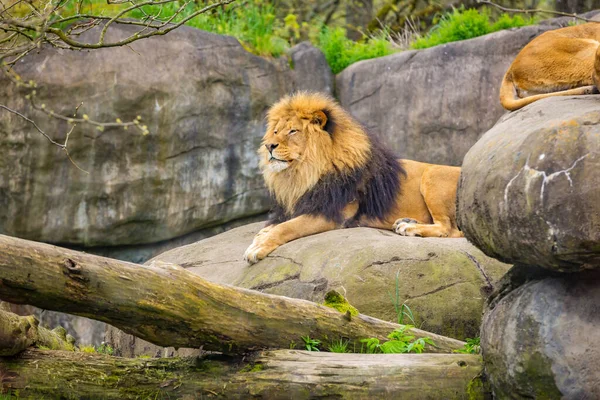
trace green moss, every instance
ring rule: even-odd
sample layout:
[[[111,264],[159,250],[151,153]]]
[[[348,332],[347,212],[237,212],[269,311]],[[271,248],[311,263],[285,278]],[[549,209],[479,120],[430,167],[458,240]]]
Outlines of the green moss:
[[[243,373],[259,372],[263,370],[264,370],[264,365],[260,363],[252,364],[254,363],[249,363],[243,368],[238,372]]]
[[[94,346],[90,345],[88,346],[80,346],[79,349],[81,352],[88,353],[96,353],[96,350]]]
[[[484,375],[480,373],[469,382],[467,386],[467,395],[469,400],[482,400],[489,397],[486,396],[491,394],[491,389],[489,384],[487,380]]]
[[[325,296],[325,301],[323,305],[334,309],[342,313],[346,313],[348,312],[353,316],[357,316],[360,312],[348,302],[341,294],[334,290],[330,290]]]

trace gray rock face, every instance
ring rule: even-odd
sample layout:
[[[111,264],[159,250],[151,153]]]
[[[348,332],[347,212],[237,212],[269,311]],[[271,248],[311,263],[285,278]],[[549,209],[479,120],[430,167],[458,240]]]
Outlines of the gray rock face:
[[[312,91],[316,92],[333,93],[334,81],[334,77],[323,53],[308,42],[302,42],[290,49],[290,57],[294,75],[296,86],[302,90]]]
[[[517,54],[532,38],[556,26],[527,26],[517,30],[508,30],[465,41],[451,43],[420,51],[408,51],[385,57],[360,62],[350,66],[337,76],[336,89],[340,101],[349,111],[387,144],[401,157],[420,161],[460,166],[464,156],[481,134],[491,128],[505,111],[499,103],[499,88],[504,74]]]
[[[460,339],[478,335],[484,301],[498,279],[508,270],[509,266],[487,257],[464,239],[445,239],[401,237],[391,232],[365,228],[337,230],[307,237],[286,244],[255,265],[249,266],[241,259],[244,251],[263,224],[257,223],[235,229],[190,245],[177,248],[160,255],[148,263],[158,260],[178,264],[211,281],[322,303],[327,291],[334,289],[343,294],[361,313],[386,320],[397,321],[392,298],[396,296],[396,276],[398,276],[398,299],[400,304],[406,301],[416,316],[416,326],[429,331]],[[156,354],[169,354],[142,341],[136,342],[129,337],[111,335],[120,342],[114,345],[124,351],[123,355]]]
[[[502,399],[552,399],[556,398],[571,399],[600,399],[600,350],[598,344],[600,337],[600,271],[594,271],[541,277],[549,272],[515,266],[501,283],[507,283],[512,275],[531,276],[537,275],[537,279],[527,282],[509,282],[505,291],[491,302],[491,307],[486,311],[482,325],[481,342],[486,370],[496,397]]]
[[[466,237],[487,254],[507,262],[535,265],[562,271],[571,271],[599,267],[600,261],[600,96],[581,96],[577,97],[557,97],[536,102],[503,118],[477,142],[465,157],[458,192],[458,222]]]
[[[306,69],[291,70],[286,58],[270,60],[247,53],[236,39],[183,27],[165,36],[139,41],[129,47],[83,52],[47,49],[31,56],[16,68],[23,78],[39,84],[38,101],[49,109],[68,115],[83,101],[79,114],[99,121],[130,120],[141,114],[151,133],[145,137],[135,129],[107,129],[102,132],[86,125],[78,126],[69,139],[70,156],[90,174],[83,173],[71,164],[60,149],[51,145],[27,122],[12,113],[0,112],[0,233],[46,242],[90,246],[108,246],[151,243],[174,238],[194,231],[265,212],[269,204],[255,154],[264,130],[264,113],[270,105],[283,95],[303,87],[303,81],[325,90],[332,87],[326,71],[311,72],[309,80],[304,75]],[[7,105],[37,119],[43,129],[57,140],[63,140],[69,128],[66,123],[42,117],[31,109],[13,85],[0,81],[0,98],[7,99]],[[320,68],[328,67],[320,62],[318,50],[304,47],[295,53],[300,65],[315,57]],[[109,30],[111,38],[129,33],[127,26]],[[97,31],[86,34],[89,40]]]

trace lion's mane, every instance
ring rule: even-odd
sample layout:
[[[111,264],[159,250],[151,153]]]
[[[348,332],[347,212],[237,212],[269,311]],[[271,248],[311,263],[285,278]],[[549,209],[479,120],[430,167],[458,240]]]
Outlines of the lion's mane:
[[[400,192],[400,176],[404,172],[398,160],[358,123],[352,116],[329,97],[322,94],[301,92],[294,95],[285,97],[270,108],[267,117],[269,127],[274,127],[280,119],[295,116],[309,119],[319,111],[326,115],[327,120],[323,128],[329,135],[321,135],[314,132],[306,132],[308,138],[303,160],[292,168],[276,173],[265,167],[267,159],[263,145],[259,152],[262,156],[261,164],[266,184],[275,202],[270,218],[270,224],[279,223],[303,214],[319,215],[350,227],[362,217],[370,219],[383,219],[392,209]],[[358,213],[349,221],[344,221],[342,210],[352,201],[358,201]],[[311,123],[308,129],[322,129]]]

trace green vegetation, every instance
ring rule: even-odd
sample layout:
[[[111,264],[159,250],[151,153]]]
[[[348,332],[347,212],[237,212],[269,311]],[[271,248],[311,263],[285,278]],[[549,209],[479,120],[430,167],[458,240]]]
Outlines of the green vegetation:
[[[321,345],[321,341],[317,339],[311,339],[309,335],[305,336],[303,336],[302,339],[304,342],[306,350],[311,351],[315,351],[319,352],[319,346]]]
[[[93,345],[90,345],[86,346],[79,346],[79,350],[80,352],[89,353],[96,353],[96,349]]]
[[[340,339],[336,341],[334,341],[329,345],[327,349],[329,352],[338,353],[348,353],[350,352],[348,348],[349,342],[348,340]]]
[[[109,345],[103,342],[102,342],[100,346],[96,347],[96,351],[97,353],[109,355],[113,355],[114,351],[114,349]]]
[[[310,23],[304,22],[298,23],[299,15],[292,12],[282,17],[280,10],[270,2],[260,1],[237,3],[197,16],[186,23],[186,25],[207,31],[236,37],[247,50],[257,55],[278,57],[284,55],[288,49],[299,41],[308,39],[322,50],[333,72],[337,74],[350,65],[359,61],[388,55],[401,50],[393,37],[385,27],[376,34],[364,35],[358,42],[347,38],[346,31],[342,26],[326,25],[318,18]],[[416,49],[422,49],[450,42],[468,39],[505,29],[533,24],[536,19],[503,14],[496,18],[485,8],[478,10],[461,7],[435,17],[436,24],[424,35],[413,32],[401,46]],[[145,21],[150,17],[163,22],[172,18],[174,23],[183,20],[205,4],[192,2],[186,3],[174,2],[161,5],[148,5],[132,11],[125,16]],[[113,16],[126,7],[122,4],[109,4],[101,0],[87,0],[82,3],[82,12]],[[77,2],[71,1],[61,11],[62,16],[74,15]]]
[[[342,27],[334,28],[324,27],[318,38],[318,46],[323,52],[334,74],[339,73],[348,66],[359,61],[383,56],[391,54],[398,50],[393,49],[392,43],[383,34],[373,37],[368,38],[361,42],[356,42],[351,40],[346,37],[346,32]]]
[[[276,18],[275,7],[271,4],[259,2],[245,3],[243,7],[237,6],[230,6],[212,13],[200,14],[185,24],[190,26],[207,31],[236,37],[248,51],[264,56],[272,56],[277,57],[283,54],[288,47],[294,33],[290,37],[290,32],[295,27],[293,18],[287,18],[282,22]],[[143,19],[147,15],[152,15],[162,20],[166,20],[174,16],[173,22],[176,23],[184,19],[205,5],[190,2],[181,12],[177,13],[180,7],[179,3],[170,3],[160,6],[145,6],[131,13],[132,18]]]
[[[480,352],[480,338],[478,337],[476,338],[466,338],[466,343],[463,348],[464,349],[454,350],[455,353],[470,354],[479,354]]]
[[[408,305],[404,302],[400,304],[399,278],[400,270],[398,270],[395,277],[395,293],[394,297],[389,291],[388,294],[391,299],[395,309],[397,316],[397,321],[399,325],[404,325],[404,321],[405,317],[409,319],[412,325],[416,325],[412,311]]]
[[[342,313],[346,313],[349,312],[351,316],[357,316],[360,312],[348,302],[341,294],[334,290],[330,290],[325,296],[325,300],[323,304],[327,307],[332,308]]]
[[[378,353],[390,354],[407,353],[421,353],[424,351],[426,343],[432,346],[435,346],[434,342],[429,338],[420,338],[415,340],[415,336],[409,334],[407,331],[414,327],[411,325],[402,325],[387,336],[390,340],[382,343],[376,338],[372,338],[362,339],[361,342],[364,346],[361,347],[361,353],[373,354]]]
[[[452,12],[441,16],[438,24],[432,28],[428,34],[415,40],[411,47],[415,49],[422,49],[431,47],[446,43],[469,39],[504,29],[529,25],[534,24],[535,20],[533,17],[526,19],[519,15],[513,16],[506,14],[502,14],[495,22],[491,22],[491,18],[490,13],[485,10],[481,11],[474,9],[467,9],[461,8],[456,9]]]

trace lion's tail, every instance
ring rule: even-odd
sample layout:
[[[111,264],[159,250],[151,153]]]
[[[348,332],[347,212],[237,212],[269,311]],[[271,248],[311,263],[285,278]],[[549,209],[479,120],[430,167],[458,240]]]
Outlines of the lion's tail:
[[[598,90],[595,86],[591,85],[560,91],[534,95],[522,98],[518,98],[512,75],[509,70],[505,75],[502,82],[500,90],[500,102],[504,108],[510,111],[514,111],[543,98],[558,96],[597,94]]]

